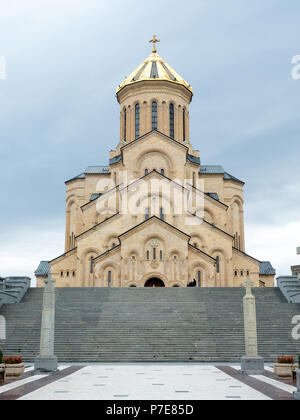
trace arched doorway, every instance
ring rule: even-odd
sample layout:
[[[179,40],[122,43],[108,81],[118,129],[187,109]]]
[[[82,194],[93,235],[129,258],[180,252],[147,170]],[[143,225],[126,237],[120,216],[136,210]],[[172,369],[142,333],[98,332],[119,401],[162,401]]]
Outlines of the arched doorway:
[[[157,278],[152,278],[148,280],[147,280],[145,284],[145,287],[165,287],[165,285],[163,281],[161,279]]]

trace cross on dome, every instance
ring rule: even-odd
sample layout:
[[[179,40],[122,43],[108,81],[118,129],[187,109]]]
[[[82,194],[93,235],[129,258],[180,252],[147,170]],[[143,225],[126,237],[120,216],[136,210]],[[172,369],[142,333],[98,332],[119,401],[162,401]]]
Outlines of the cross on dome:
[[[161,42],[160,41],[160,39],[157,39],[155,33],[153,36],[153,39],[149,41],[149,43],[153,43],[153,46],[152,53],[157,53],[156,44],[157,43]]]

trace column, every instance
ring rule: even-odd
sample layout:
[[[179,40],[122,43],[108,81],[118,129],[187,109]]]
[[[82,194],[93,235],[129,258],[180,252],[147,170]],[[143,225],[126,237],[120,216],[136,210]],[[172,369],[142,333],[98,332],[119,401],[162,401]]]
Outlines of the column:
[[[41,327],[40,346],[40,355],[35,358],[34,366],[36,371],[53,372],[57,371],[57,359],[54,353],[54,341],[55,319],[55,289],[54,285],[55,281],[50,275],[44,280],[45,286],[43,298],[42,319]]]
[[[246,290],[246,294],[243,299],[244,320],[245,340],[245,356],[241,360],[241,373],[248,375],[258,375],[264,372],[264,359],[258,356],[257,330],[256,311],[256,305],[255,298],[252,293],[251,286],[254,284],[248,280],[245,283]]]
[[[177,140],[180,142],[184,141],[183,140],[183,110],[181,106],[179,106],[178,109],[178,136]]]

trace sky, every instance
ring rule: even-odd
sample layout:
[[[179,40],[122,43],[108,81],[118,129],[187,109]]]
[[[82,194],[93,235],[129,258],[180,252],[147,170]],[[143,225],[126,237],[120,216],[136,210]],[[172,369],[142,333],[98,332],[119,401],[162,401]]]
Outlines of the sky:
[[[188,0],[182,4],[167,0],[161,2],[82,0],[1,0],[0,7],[0,235],[0,276],[25,275],[31,277],[40,260],[51,260],[64,251],[65,193],[64,181],[83,172],[88,165],[108,165],[109,150],[116,148],[119,138],[119,106],[115,97],[115,89],[151,52],[149,41],[154,33],[160,38],[159,54],[194,87],[194,97],[190,108],[191,122],[191,143],[200,153],[202,164],[222,164],[226,171],[245,181],[245,208],[246,252],[261,260],[270,260],[279,275],[290,274],[290,265],[300,263],[294,249],[300,245],[300,181],[299,160],[300,152],[299,129],[300,79],[292,78],[292,58],[300,54],[299,31],[300,1],[293,0]]]

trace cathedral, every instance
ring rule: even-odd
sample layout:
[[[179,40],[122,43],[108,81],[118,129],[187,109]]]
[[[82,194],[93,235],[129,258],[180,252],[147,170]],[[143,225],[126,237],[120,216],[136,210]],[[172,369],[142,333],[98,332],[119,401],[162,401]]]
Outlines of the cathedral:
[[[270,262],[258,260],[245,252],[243,181],[225,171],[222,166],[202,164],[198,150],[194,149],[190,140],[189,109],[193,96],[193,88],[177,72],[158,55],[156,45],[159,41],[154,35],[152,54],[118,86],[116,94],[120,109],[120,141],[115,150],[110,152],[108,166],[90,166],[82,173],[66,182],[66,212],[65,253],[50,261],[42,261],[35,273],[38,287],[44,287],[43,279],[50,273],[56,281],[56,287],[186,287],[191,284],[197,287],[241,287],[248,277],[256,287],[273,287],[275,272]]]

